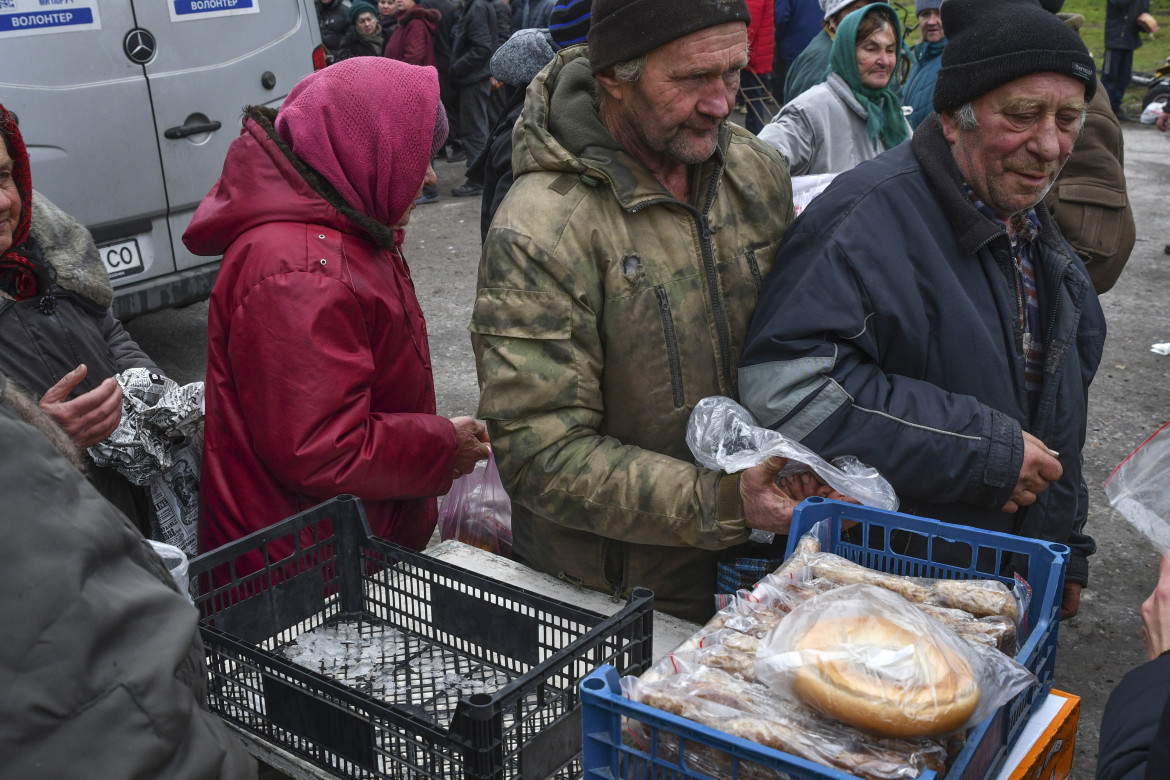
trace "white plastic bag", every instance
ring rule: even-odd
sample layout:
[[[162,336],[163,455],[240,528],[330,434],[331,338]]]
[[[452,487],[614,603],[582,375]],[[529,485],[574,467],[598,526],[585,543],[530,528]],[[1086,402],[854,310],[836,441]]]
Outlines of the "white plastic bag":
[[[1140,116],[1140,123],[1150,125],[1154,125],[1165,108],[1166,104],[1163,102],[1153,102],[1145,106]]]
[[[1037,683],[1036,677],[1019,663],[991,647],[965,641],[947,627],[897,595],[872,585],[850,585],[811,598],[784,617],[759,645],[754,677],[778,692],[863,731],[889,737],[912,738],[955,733],[979,723],[1020,692]]]
[[[773,455],[788,458],[790,463],[780,475],[804,470],[792,462],[803,464],[824,482],[842,494],[858,501],[864,505],[892,511],[898,508],[897,495],[892,487],[877,470],[849,456],[838,458],[830,463],[802,444],[790,440],[778,432],[759,426],[748,411],[729,397],[713,396],[701,400],[692,411],[688,424],[686,441],[697,462],[704,467],[735,473],[757,465]]]
[[[836,177],[838,173],[824,173],[813,175],[795,176],[791,178],[794,210],[796,215],[800,214],[814,198],[826,189],[829,183]]]
[[[1114,507],[1138,530],[1154,543],[1162,553],[1170,556],[1170,423],[1167,423],[1145,441],[1118,466],[1104,484],[1106,494]]]
[[[180,590],[189,601],[193,602],[189,590],[189,577],[188,572],[189,562],[186,554],[179,547],[150,539],[146,540],[163,561]]]

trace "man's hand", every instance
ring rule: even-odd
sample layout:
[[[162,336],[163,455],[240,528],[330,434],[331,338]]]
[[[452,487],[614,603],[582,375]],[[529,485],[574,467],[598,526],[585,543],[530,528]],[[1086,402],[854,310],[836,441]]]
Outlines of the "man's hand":
[[[1078,583],[1065,583],[1063,591],[1061,610],[1061,620],[1063,621],[1073,617],[1078,613],[1082,585]]]
[[[463,416],[450,419],[455,428],[457,449],[453,474],[453,480],[471,472],[477,462],[488,458],[490,451],[489,445],[490,441],[484,424],[471,417]]]
[[[1170,560],[1164,553],[1160,558],[1160,576],[1154,590],[1141,607],[1143,626],[1142,634],[1144,639],[1148,658],[1152,660],[1170,649]]]
[[[83,363],[67,374],[55,385],[47,390],[39,402],[40,408],[59,425],[76,445],[86,448],[106,438],[116,429],[122,415],[122,391],[115,378],[107,378],[98,387],[71,400],[67,400],[70,393],[87,376],[87,368]]]
[[[1170,112],[1163,110],[1155,120],[1156,127],[1162,132],[1166,132],[1168,127],[1170,124]]]
[[[1057,454],[1048,448],[1037,438],[1025,431],[1023,435],[1025,449],[1024,460],[1015,490],[1001,511],[1012,513],[1035,502],[1038,494],[1047,488],[1048,484],[1060,478],[1064,469],[1056,458]]]
[[[1158,31],[1159,27],[1155,18],[1149,12],[1144,12],[1136,18],[1136,24],[1146,32],[1152,35]]]
[[[777,475],[787,464],[787,459],[773,456],[757,466],[744,470],[740,480],[740,494],[745,514],[745,523],[748,528],[787,534],[790,526],[793,510],[804,499],[811,496],[818,496],[856,503],[820,481],[815,474],[807,473],[787,476],[777,483]]]

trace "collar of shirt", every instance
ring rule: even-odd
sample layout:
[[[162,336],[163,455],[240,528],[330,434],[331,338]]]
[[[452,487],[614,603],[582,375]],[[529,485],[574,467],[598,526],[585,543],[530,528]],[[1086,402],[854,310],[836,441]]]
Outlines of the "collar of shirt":
[[[1036,211],[1033,207],[1010,217],[1014,240],[1021,240],[1030,244],[1038,238],[1040,230],[1040,222]],[[966,181],[962,182],[965,193],[972,204],[984,215],[1000,223],[1004,222],[991,209],[974,191]]]

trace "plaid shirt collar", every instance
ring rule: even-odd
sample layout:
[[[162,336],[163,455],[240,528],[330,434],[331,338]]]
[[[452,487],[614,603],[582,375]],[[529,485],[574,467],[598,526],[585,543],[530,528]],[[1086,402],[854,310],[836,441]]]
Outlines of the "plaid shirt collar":
[[[1040,229],[1040,222],[1035,208],[1031,207],[1025,211],[1016,214],[1011,217],[1011,223],[1015,240],[1021,240],[1027,244],[1031,244],[1039,237]],[[972,205],[984,215],[998,222],[1003,222],[974,191],[967,182],[962,182],[965,193]]]

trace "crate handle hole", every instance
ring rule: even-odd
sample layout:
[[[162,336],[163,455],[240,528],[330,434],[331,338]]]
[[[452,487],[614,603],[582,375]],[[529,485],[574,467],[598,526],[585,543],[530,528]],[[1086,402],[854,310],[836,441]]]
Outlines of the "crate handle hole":
[[[594,678],[586,678],[581,684],[583,688],[593,691],[599,691],[605,689],[605,684],[603,680]]]

